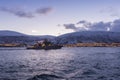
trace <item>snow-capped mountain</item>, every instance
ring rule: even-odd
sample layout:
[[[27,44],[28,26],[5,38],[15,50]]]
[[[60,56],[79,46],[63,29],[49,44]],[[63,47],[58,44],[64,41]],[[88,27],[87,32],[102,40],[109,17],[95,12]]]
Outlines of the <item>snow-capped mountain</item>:
[[[120,32],[111,32],[97,31],[81,31],[83,32],[78,32],[70,33],[58,36],[57,38],[56,36],[55,43],[60,44],[69,44],[80,43],[83,42],[81,43],[90,42],[88,43],[97,42],[112,43],[113,42],[120,42]]]

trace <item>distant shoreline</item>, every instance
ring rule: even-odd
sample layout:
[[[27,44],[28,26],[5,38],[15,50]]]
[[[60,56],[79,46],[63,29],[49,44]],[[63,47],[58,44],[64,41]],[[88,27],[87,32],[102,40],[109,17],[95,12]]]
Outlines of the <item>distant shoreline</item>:
[[[79,43],[75,44],[68,44],[62,46],[66,47],[120,47],[120,43]]]
[[[120,47],[120,43],[77,43],[75,44],[62,44],[64,45],[60,44],[61,45],[64,47]],[[22,47],[27,46],[25,44],[15,43],[9,43],[7,44],[0,44],[0,47]]]
[[[26,44],[14,43],[8,43],[6,44],[0,44],[0,47],[24,47],[25,45]]]

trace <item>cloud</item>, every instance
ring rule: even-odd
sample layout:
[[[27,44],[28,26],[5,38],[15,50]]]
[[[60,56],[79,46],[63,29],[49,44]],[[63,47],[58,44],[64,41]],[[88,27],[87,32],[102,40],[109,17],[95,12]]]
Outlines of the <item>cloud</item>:
[[[101,21],[102,22],[93,23],[89,26],[90,30],[95,31],[107,31],[107,30],[111,25],[110,24],[112,23],[109,22],[105,23]]]
[[[50,7],[41,8],[37,9],[34,11],[30,12],[26,10],[24,10],[20,8],[12,8],[4,7],[0,7],[0,11],[10,13],[16,16],[26,18],[31,18],[35,17],[36,14],[47,14],[49,13],[54,9]]]
[[[41,14],[47,14],[51,12],[52,10],[53,12],[53,8],[49,7],[45,7],[47,8],[41,8],[36,10],[36,13]]]
[[[19,17],[32,18],[35,16],[30,12],[27,12],[23,10],[16,8],[10,8],[4,7],[0,7],[0,11],[7,12],[15,15]]]
[[[120,19],[118,19],[114,20],[111,24],[111,31],[113,31],[120,32]]]
[[[74,25],[76,24],[64,24],[65,29],[73,29],[71,30],[77,31],[79,29]]]
[[[86,23],[88,23],[84,20],[80,21],[76,24]]]
[[[64,25],[65,29],[70,29],[74,31],[83,31],[87,29],[84,27],[77,27],[76,24],[64,24],[63,27]]]
[[[84,20],[77,22],[79,23],[73,24],[66,24],[62,25],[66,28],[64,29],[70,29],[74,31],[107,31],[120,32],[120,19],[116,19],[116,20],[108,22],[103,22],[103,21],[91,23],[92,22],[88,22]]]

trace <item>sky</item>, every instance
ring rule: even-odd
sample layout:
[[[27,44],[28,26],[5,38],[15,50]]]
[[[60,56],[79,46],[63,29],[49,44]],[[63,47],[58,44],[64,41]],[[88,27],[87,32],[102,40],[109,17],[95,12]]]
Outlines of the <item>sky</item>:
[[[11,30],[21,32],[26,34],[37,35],[59,35],[71,32],[80,31],[108,31],[119,32],[120,30],[120,4],[120,0],[0,0],[0,30]]]

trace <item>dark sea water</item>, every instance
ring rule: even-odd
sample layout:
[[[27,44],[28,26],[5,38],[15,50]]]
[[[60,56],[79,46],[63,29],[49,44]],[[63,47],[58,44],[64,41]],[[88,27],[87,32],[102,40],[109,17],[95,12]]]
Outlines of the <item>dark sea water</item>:
[[[56,50],[27,50],[24,48],[0,48],[0,80],[120,80],[120,47],[78,47],[76,48],[64,48]]]

